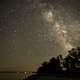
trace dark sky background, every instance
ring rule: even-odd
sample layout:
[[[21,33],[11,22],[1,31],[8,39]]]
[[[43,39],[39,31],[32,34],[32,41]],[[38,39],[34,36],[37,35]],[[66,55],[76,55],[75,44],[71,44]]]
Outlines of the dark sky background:
[[[26,70],[36,70],[40,65],[43,61],[48,61],[51,57],[56,56],[59,54],[65,55],[66,54],[63,45],[61,45],[61,41],[57,40],[60,39],[56,37],[60,37],[56,35],[56,34],[54,26],[52,28],[52,24],[48,23],[44,16],[46,17],[44,13],[49,12],[47,11],[52,10],[52,13],[57,16],[54,16],[58,19],[56,21],[65,26],[66,27],[67,35],[67,40],[69,40],[70,44],[74,46],[79,46],[80,44],[80,0],[0,0],[0,71],[6,71],[4,70],[10,71],[21,70],[19,71]]]

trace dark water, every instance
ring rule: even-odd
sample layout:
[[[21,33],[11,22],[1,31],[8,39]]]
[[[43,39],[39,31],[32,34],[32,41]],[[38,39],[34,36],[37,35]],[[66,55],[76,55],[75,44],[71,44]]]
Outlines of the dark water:
[[[28,77],[28,76],[32,74],[31,72],[31,74],[19,73],[0,73],[0,80],[23,80],[23,79]],[[39,76],[38,75],[37,80],[80,80],[80,78],[70,78],[60,77],[62,78],[58,77],[46,76]]]
[[[0,80],[22,80],[29,75],[22,73],[0,73]]]

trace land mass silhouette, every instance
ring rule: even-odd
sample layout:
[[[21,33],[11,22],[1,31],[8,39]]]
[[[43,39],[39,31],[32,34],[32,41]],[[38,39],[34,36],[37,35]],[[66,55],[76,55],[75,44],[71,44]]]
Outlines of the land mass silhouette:
[[[72,48],[72,49],[68,51],[68,55],[64,58],[63,57],[61,54],[56,57],[52,57],[49,62],[43,62],[42,64],[38,69],[35,75],[28,76],[28,77],[23,80],[42,80],[45,78],[41,79],[37,79],[41,76],[43,77],[47,77],[48,78],[50,76],[56,78],[54,77],[60,78],[64,78],[62,77],[69,78],[75,78],[73,79],[77,78],[80,79],[80,47],[75,47],[77,48]],[[59,79],[55,79],[53,80],[58,80]],[[49,79],[45,79],[48,80],[49,80]],[[52,80],[54,79],[51,79]]]

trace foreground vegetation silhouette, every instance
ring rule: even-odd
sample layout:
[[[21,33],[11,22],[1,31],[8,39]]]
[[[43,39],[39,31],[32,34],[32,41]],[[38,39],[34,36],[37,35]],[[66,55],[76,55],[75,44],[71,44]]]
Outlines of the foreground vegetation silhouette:
[[[62,55],[56,56],[58,57],[52,57],[49,62],[43,62],[41,66],[38,68],[37,73],[38,74],[30,76],[24,80],[35,80],[35,77],[38,76],[50,76],[65,77],[80,77],[80,47],[76,47],[78,48],[72,48],[72,49],[68,51],[68,54],[64,59]]]

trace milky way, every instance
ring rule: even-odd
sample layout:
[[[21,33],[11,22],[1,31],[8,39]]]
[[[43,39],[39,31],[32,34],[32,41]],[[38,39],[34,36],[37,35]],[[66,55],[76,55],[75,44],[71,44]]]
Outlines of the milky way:
[[[63,23],[59,23],[59,22],[55,20],[57,19],[52,16],[56,16],[51,12],[53,11],[47,11],[49,12],[44,12],[43,14],[43,18],[45,15],[45,19],[50,23],[48,24],[53,24],[50,26],[55,27],[55,29],[56,33],[55,33],[59,42],[60,44],[61,42],[61,44],[64,48],[66,51],[67,51],[73,48],[73,46],[67,41],[71,41],[69,40],[68,39],[68,34],[67,36],[68,32],[66,30],[65,24],[64,26]]]
[[[63,48],[66,52],[72,48],[78,46],[80,46],[75,44],[79,41],[75,41],[75,37],[76,38],[78,37],[74,36],[76,37],[71,36],[74,35],[72,34],[76,32],[75,36],[76,34],[77,35],[80,34],[76,31],[73,30],[77,29],[76,30],[79,28],[80,23],[79,22],[79,17],[77,20],[77,17],[75,13],[74,14],[75,11],[72,6],[71,4],[71,6],[67,4],[66,6],[62,6],[66,3],[65,2],[64,0],[62,4],[61,2],[59,6],[59,4],[56,4],[58,6],[55,7],[55,3],[53,6],[52,3],[48,3],[50,4],[46,3],[47,7],[48,5],[48,10],[45,8],[44,10],[46,11],[42,11],[43,17],[45,16],[45,19],[50,23],[48,24],[52,24],[50,26],[54,27],[54,30],[57,32],[55,32],[57,39],[55,40],[58,40],[61,46],[62,44]],[[75,22],[77,22],[76,26],[75,27]],[[52,2],[58,1],[56,0]],[[72,1],[73,3],[76,1]],[[79,10],[79,5],[78,8]],[[68,11],[71,10],[73,11]],[[72,30],[71,28],[72,25]],[[73,35],[68,35],[71,34]],[[65,20],[66,18],[66,22]],[[73,37],[74,39],[72,39]]]
[[[56,56],[59,54],[61,54],[65,56],[67,53],[67,51],[73,47],[80,46],[80,24],[80,1],[78,0],[13,0],[15,1],[7,0],[4,0],[0,1],[0,45],[1,43],[0,48],[0,70],[35,70],[42,62],[50,59],[51,57]]]

